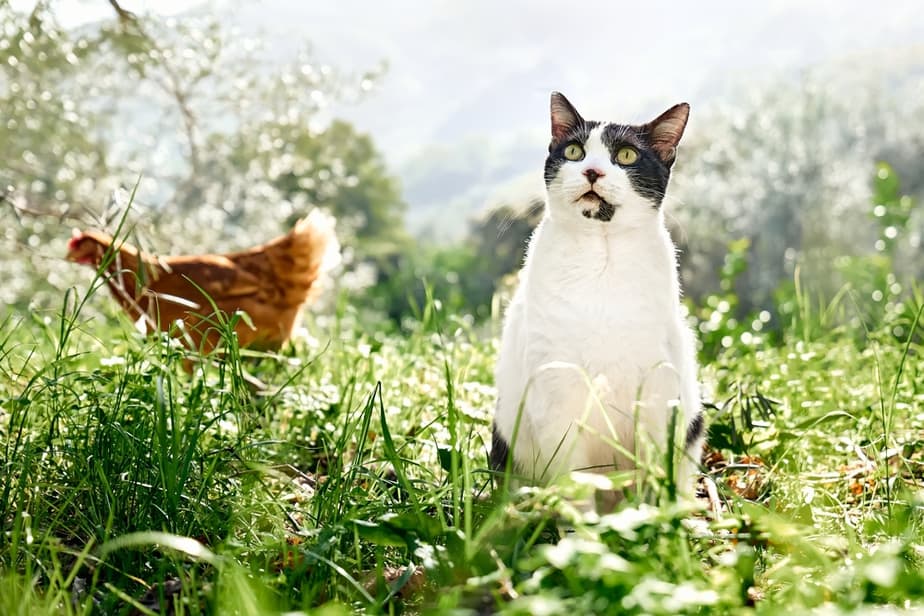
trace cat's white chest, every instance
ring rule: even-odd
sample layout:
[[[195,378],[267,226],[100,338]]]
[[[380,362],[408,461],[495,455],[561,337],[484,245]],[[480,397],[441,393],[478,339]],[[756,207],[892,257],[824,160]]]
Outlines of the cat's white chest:
[[[568,259],[558,255],[545,256],[535,253],[524,286],[525,326],[527,330],[527,350],[536,360],[568,357],[594,372],[608,371],[627,358],[632,358],[633,363],[645,363],[650,360],[663,359],[675,313],[670,295],[669,256],[662,254],[608,255],[599,250],[599,259],[587,260],[583,258]],[[620,262],[622,256],[630,257]]]
[[[496,421],[501,434],[510,439],[518,432],[513,454],[519,466],[541,476],[579,468],[630,466],[626,456],[611,444],[619,440],[626,450],[635,450],[635,436],[640,428],[656,441],[666,437],[668,402],[685,397],[684,390],[687,350],[679,315],[673,246],[663,229],[655,228],[650,233],[624,234],[619,237],[568,237],[568,232],[545,223],[535,235],[517,294],[508,312],[497,371],[499,401]]]

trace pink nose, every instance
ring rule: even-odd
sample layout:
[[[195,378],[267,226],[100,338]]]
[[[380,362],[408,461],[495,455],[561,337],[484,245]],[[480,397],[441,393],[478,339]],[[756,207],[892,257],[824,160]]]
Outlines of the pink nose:
[[[588,181],[592,184],[599,178],[605,175],[603,172],[593,168],[589,168],[582,173],[587,177]]]

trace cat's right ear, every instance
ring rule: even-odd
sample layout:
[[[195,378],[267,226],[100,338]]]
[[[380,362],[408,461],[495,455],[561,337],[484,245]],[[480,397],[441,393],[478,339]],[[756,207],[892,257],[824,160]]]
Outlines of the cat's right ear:
[[[552,144],[558,143],[583,125],[584,120],[570,102],[560,92],[552,92],[550,104]]]

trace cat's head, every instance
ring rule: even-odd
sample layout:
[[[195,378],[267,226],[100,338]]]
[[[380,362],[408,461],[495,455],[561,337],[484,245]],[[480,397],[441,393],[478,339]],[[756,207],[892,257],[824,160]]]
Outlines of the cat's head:
[[[641,125],[627,125],[585,120],[562,94],[554,91],[551,96],[551,127],[552,137],[545,165],[545,180],[549,197],[550,216],[567,220],[584,220],[604,224],[614,222],[632,226],[657,216],[666,190],[677,147],[688,119],[689,105],[685,103],[675,105],[652,121]]]

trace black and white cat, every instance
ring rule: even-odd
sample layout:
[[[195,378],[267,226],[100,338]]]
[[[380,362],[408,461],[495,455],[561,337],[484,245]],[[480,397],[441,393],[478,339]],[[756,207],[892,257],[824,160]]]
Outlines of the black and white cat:
[[[572,470],[606,471],[635,469],[663,463],[668,446],[679,449],[678,487],[689,494],[704,438],[693,334],[682,319],[675,249],[665,225],[661,208],[677,147],[688,119],[689,105],[680,103],[645,125],[625,125],[584,120],[564,96],[556,92],[551,95],[551,143],[545,165],[547,204],[543,219],[532,236],[518,288],[506,314],[496,374],[498,393],[491,458],[493,468],[503,471],[511,454],[516,473],[535,481],[547,481]],[[679,401],[678,438],[668,435],[672,409]]]

